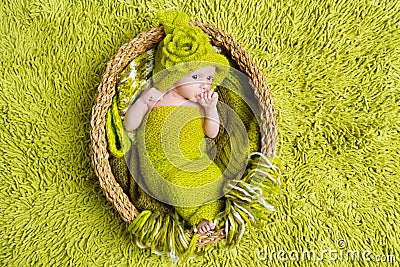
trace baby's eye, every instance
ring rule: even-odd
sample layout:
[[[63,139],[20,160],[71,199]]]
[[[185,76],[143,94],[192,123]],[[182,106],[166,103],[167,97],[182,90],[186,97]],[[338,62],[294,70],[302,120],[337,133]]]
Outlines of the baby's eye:
[[[214,78],[212,76],[208,76],[207,79],[208,80],[212,80]]]
[[[199,75],[192,75],[192,78],[196,80],[197,79],[199,78]]]

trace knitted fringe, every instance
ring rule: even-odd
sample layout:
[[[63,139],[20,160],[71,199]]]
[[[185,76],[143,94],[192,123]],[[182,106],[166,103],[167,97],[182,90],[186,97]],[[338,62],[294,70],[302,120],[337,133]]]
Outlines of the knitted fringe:
[[[131,143],[129,138],[127,134],[124,129],[121,117],[120,118],[118,107],[118,101],[117,97],[113,97],[112,104],[111,108],[107,111],[106,120],[106,132],[109,152],[116,157],[123,157],[126,152],[129,151]]]
[[[249,156],[247,169],[241,180],[231,180],[224,186],[226,202],[225,209],[216,216],[215,221],[219,228],[224,227],[226,236],[226,241],[225,246],[229,249],[233,249],[239,242],[245,233],[246,225],[252,232],[254,226],[258,226],[260,221],[267,219],[270,213],[276,211],[271,196],[279,191],[281,184],[281,161],[277,158],[269,159],[259,152],[253,152]],[[169,214],[157,211],[144,210],[138,216],[130,225],[128,229],[134,236],[137,246],[141,248],[150,248],[153,253],[160,255],[167,255],[174,264],[179,260],[185,261],[196,251],[196,242],[199,234],[195,233],[191,240],[184,230],[183,223],[177,213]]]
[[[129,225],[128,230],[133,234],[137,246],[141,248],[150,248],[152,253],[159,255],[167,255],[174,264],[179,260],[186,261],[194,252],[196,248],[196,242],[199,235],[195,234],[191,239],[185,232],[182,224],[177,213],[169,214],[154,211],[146,210],[141,212],[135,220]]]
[[[219,226],[225,228],[226,240],[226,245],[228,249],[234,248],[239,242],[244,235],[246,224],[251,232],[254,226],[258,226],[261,218],[261,220],[266,220],[271,212],[277,211],[276,210],[271,196],[279,191],[281,184],[281,161],[277,158],[269,159],[259,152],[250,153],[247,169],[241,180],[232,180],[227,183],[224,188],[226,200],[226,205],[224,210],[215,217],[216,221]]]

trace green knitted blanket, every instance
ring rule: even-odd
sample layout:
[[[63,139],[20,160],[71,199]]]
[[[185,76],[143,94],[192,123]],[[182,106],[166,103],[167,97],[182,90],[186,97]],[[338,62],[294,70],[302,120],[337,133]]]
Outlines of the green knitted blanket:
[[[249,51],[265,75],[277,108],[279,132],[278,156],[283,160],[286,186],[281,194],[277,211],[257,230],[245,232],[239,246],[230,251],[211,246],[200,248],[201,255],[180,266],[381,266],[375,261],[392,260],[396,256],[397,263],[386,263],[386,267],[396,265],[400,259],[399,211],[400,89],[400,38],[399,34],[400,8],[398,1],[319,0],[301,1],[255,1],[243,0],[197,1],[121,0],[117,1],[5,0],[0,5],[0,64],[2,70],[0,76],[0,266],[170,266],[170,260],[153,254],[136,246],[124,223],[102,192],[91,166],[89,132],[90,112],[106,63],[121,45],[141,32],[153,26],[153,19],[158,9],[176,7],[198,21],[214,25],[230,34]],[[338,250],[332,258],[360,253],[358,260],[331,260],[328,250]],[[362,252],[370,258],[369,263],[362,258]]]
[[[138,145],[140,169],[145,184],[153,196],[159,200],[174,206],[183,219],[192,226],[196,226],[203,218],[212,221],[222,208],[222,203],[216,200],[223,196],[223,179],[222,172],[214,162],[208,157],[207,153],[200,112],[196,107],[188,106],[160,106],[153,109],[149,114],[140,127],[138,137]]]

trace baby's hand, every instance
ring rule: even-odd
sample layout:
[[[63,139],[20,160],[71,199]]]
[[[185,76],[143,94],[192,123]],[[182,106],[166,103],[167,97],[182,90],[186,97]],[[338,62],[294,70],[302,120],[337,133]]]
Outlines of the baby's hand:
[[[158,101],[162,99],[163,94],[164,93],[160,91],[153,87],[150,88],[145,90],[140,97],[144,103],[149,104],[154,104]]]
[[[216,92],[210,91],[206,91],[199,95],[199,99],[198,102],[204,109],[211,108],[215,108],[217,104],[218,100],[218,95]]]

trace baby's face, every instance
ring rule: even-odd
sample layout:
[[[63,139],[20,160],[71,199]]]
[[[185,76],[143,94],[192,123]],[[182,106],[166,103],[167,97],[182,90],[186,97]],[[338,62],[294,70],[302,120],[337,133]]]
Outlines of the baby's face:
[[[197,70],[183,77],[174,84],[175,88],[174,90],[179,94],[193,102],[197,102],[203,92],[209,91],[211,87],[211,84],[215,74],[215,66],[208,66]]]

